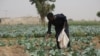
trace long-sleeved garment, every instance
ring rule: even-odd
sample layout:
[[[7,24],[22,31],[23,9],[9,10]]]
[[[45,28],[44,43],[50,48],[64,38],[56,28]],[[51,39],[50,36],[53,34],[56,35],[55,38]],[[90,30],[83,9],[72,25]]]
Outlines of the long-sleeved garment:
[[[48,24],[48,29],[47,33],[51,34],[51,26],[54,25],[55,27],[56,35],[55,35],[57,43],[58,48],[60,49],[59,44],[57,40],[58,40],[58,37],[63,28],[65,27],[65,31],[69,38],[69,31],[68,27],[69,29],[67,21],[66,16],[65,16],[62,14],[57,14],[56,16],[55,14],[55,19],[53,21],[49,21]]]

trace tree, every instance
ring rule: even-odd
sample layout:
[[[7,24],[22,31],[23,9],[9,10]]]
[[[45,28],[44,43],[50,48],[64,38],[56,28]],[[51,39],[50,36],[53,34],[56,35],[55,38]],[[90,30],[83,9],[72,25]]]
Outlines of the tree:
[[[0,19],[0,24],[1,22],[1,17]]]
[[[98,13],[97,11],[97,16],[100,17],[100,10]]]
[[[34,3],[36,7],[39,15],[40,15],[42,24],[45,24],[45,16],[46,16],[48,12],[50,12],[54,10],[55,6],[54,4],[50,4],[49,2],[55,2],[57,0],[30,0],[30,1],[33,6]]]

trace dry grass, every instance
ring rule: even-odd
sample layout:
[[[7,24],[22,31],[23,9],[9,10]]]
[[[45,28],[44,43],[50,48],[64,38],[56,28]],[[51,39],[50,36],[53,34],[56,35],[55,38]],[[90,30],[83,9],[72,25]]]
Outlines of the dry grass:
[[[40,24],[40,21],[39,17],[18,17],[16,18],[6,18],[2,19],[1,25],[2,24],[6,24],[10,25],[17,24]]]

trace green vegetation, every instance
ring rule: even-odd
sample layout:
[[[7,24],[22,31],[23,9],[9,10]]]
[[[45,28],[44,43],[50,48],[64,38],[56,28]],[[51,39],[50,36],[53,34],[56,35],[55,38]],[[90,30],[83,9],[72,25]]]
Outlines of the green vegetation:
[[[69,25],[77,25],[75,26],[79,25],[86,26],[90,26],[95,25],[100,26],[100,21],[68,21]]]
[[[93,24],[85,24],[84,22],[84,25],[81,21],[80,24],[78,24],[79,22],[75,23],[74,21],[73,24],[69,22],[70,26],[69,27],[71,46],[70,48],[58,50],[56,46],[56,41],[54,37],[55,32],[53,28],[52,30],[52,34],[53,34],[50,38],[46,39],[45,36],[47,30],[47,26],[43,27],[45,26],[35,25],[0,25],[0,46],[10,46],[15,45],[17,44],[25,47],[25,51],[31,54],[29,55],[32,56],[67,56],[65,55],[72,56],[99,56],[100,54],[100,49],[97,49],[95,46],[96,44],[92,42],[93,37],[95,36],[99,36],[100,34],[100,24],[96,22],[94,23],[96,24],[91,23]],[[1,39],[6,39],[9,41],[7,42]],[[11,39],[16,39],[13,41],[11,41]]]
[[[7,37],[25,37],[29,36],[30,37],[44,37],[46,33],[47,29],[47,25],[46,27],[41,26],[29,25],[13,25],[15,26],[11,25],[7,26],[9,25],[1,25],[0,28],[0,37],[6,38]],[[82,37],[85,36],[83,37],[90,36],[95,36],[100,35],[100,25],[89,25],[91,26],[87,25],[83,26],[79,25],[70,25],[69,28],[70,36],[78,37],[76,36],[80,37],[78,36]],[[53,36],[55,32],[53,28],[52,31]]]

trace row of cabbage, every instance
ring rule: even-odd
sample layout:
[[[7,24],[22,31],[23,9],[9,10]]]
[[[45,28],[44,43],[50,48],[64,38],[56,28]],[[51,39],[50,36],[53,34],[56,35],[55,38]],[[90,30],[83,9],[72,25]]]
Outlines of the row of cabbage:
[[[27,25],[17,25],[11,26],[5,25],[7,26],[2,25],[4,26],[0,26],[0,37],[44,37],[46,33],[47,30],[47,26],[43,27],[45,26],[41,26]],[[75,36],[73,37],[78,36],[93,36],[100,35],[100,26],[99,25],[97,26],[84,26],[78,25],[80,26],[69,26],[69,30],[70,36]],[[52,29],[52,34],[55,34],[54,27]]]
[[[70,47],[66,49],[59,49],[61,50],[57,49],[55,40],[53,39],[55,38],[49,38],[48,41],[45,41],[45,38],[33,38],[29,39],[31,38],[16,39],[16,43],[15,42],[11,41],[7,43],[9,44],[5,43],[7,44],[4,43],[6,42],[0,41],[0,46],[6,46],[6,45],[10,46],[15,45],[17,43],[18,44],[25,47],[25,52],[31,53],[30,54],[30,56],[99,56],[100,54],[100,49],[96,49],[94,46],[96,45],[91,42],[92,38],[91,36],[87,36],[89,37],[84,38],[86,37],[71,37],[70,42],[71,42],[71,47]],[[81,48],[76,50],[75,50],[72,46],[75,46],[73,45],[77,45]],[[81,42],[86,44],[88,45],[80,45]],[[77,40],[77,44],[75,43]]]
[[[95,36],[100,35],[100,25],[94,26],[96,25],[88,26],[84,26],[78,25],[80,26],[70,26],[69,31],[71,36]]]

